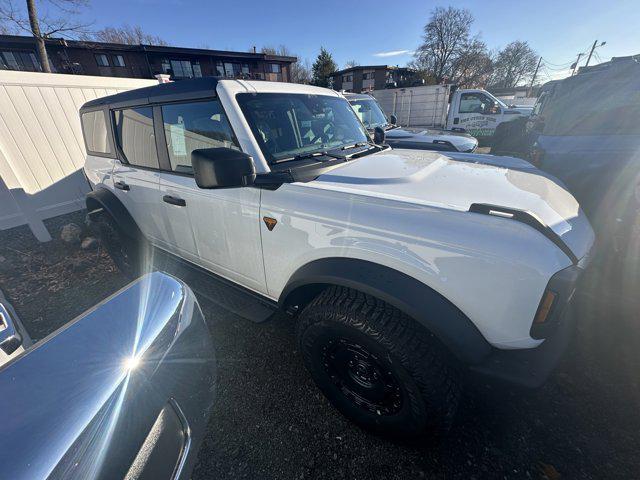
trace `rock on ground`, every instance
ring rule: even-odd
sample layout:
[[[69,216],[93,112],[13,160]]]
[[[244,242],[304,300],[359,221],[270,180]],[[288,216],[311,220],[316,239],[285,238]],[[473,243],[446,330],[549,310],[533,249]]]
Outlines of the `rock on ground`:
[[[96,249],[99,243],[98,239],[94,237],[87,237],[82,240],[81,244],[81,248],[85,250],[91,250]]]
[[[61,240],[67,243],[80,243],[81,227],[74,223],[68,223],[63,226],[61,230],[60,236]]]

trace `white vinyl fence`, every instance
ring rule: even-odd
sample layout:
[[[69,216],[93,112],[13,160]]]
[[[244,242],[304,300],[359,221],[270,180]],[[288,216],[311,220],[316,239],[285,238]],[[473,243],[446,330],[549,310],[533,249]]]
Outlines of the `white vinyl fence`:
[[[424,86],[376,90],[371,93],[376,99],[383,110],[387,115],[394,114],[397,118],[398,124],[406,127],[419,126],[434,126],[441,127],[445,126],[449,99],[450,86],[446,85]]]
[[[78,110],[86,101],[123,91],[157,84],[156,80],[37,73],[0,70],[0,231],[27,223],[38,240],[47,242],[51,238],[42,220],[83,208],[83,199],[88,187],[81,170],[85,157],[85,150]]]

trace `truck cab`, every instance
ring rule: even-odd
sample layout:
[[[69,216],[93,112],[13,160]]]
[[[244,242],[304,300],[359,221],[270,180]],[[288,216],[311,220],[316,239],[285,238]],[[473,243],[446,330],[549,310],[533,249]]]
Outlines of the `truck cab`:
[[[494,133],[499,124],[510,121],[530,115],[533,109],[532,107],[516,106],[509,106],[485,90],[479,89],[460,89],[454,91],[451,96],[446,127],[451,129],[460,128],[477,138],[480,142],[487,143]]]

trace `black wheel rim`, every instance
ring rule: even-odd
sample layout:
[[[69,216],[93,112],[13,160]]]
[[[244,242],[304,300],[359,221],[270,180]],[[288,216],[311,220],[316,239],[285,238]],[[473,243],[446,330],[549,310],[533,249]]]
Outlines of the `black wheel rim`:
[[[399,382],[390,370],[380,361],[379,357],[357,342],[342,338],[327,340],[322,347],[322,360],[324,370],[334,385],[336,385],[345,397],[362,409],[377,415],[391,415],[397,413],[402,408],[403,398]]]

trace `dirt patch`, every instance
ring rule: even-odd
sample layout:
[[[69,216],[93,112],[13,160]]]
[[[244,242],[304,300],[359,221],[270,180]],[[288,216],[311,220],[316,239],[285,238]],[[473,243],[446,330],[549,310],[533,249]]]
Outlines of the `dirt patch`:
[[[26,226],[0,232],[0,287],[21,317],[26,329],[35,341],[40,340],[126,284],[128,280],[119,273],[107,254],[99,245],[94,249],[83,250],[78,243],[65,243],[59,238],[62,227],[72,222],[82,228],[81,239],[90,235],[84,224],[84,211],[48,220],[46,224],[53,238],[51,242],[39,243]]]

